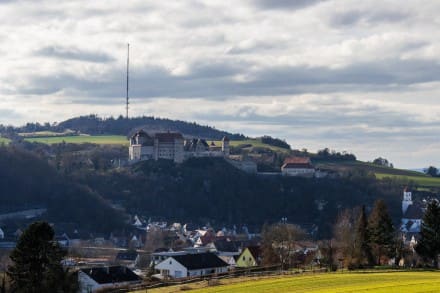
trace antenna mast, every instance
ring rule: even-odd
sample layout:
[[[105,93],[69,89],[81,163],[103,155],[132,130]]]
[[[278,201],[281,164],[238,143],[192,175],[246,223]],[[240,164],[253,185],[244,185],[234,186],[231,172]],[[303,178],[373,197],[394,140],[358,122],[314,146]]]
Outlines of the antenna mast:
[[[129,101],[129,52],[130,46],[128,42],[127,47],[127,64],[126,81],[126,119],[128,119]]]

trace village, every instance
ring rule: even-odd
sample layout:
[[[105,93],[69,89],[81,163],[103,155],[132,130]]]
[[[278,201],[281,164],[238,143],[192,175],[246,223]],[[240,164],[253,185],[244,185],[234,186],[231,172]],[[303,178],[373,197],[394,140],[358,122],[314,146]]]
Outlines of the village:
[[[268,237],[264,227],[260,229],[249,229],[245,223],[237,224],[230,227],[218,227],[209,224],[156,221],[146,216],[131,214],[129,221],[129,228],[122,231],[114,231],[109,234],[85,232],[71,224],[57,223],[54,227],[56,240],[61,247],[67,249],[68,255],[63,261],[63,266],[77,271],[81,292],[94,292],[101,289],[118,288],[141,285],[152,286],[173,280],[193,280],[223,276],[244,274],[255,271],[276,271],[285,268],[293,268],[300,272],[311,270],[328,270],[329,245],[315,238],[318,227],[312,224],[290,222],[287,217],[282,217],[273,227],[283,227],[295,235],[300,236],[287,239],[276,247],[275,261],[270,262],[264,249]],[[221,158],[239,170],[260,176],[279,176],[313,178],[335,178],[336,172],[315,168],[308,156],[290,156],[285,159],[279,172],[258,172],[256,165],[250,158],[231,154],[228,136],[223,138],[220,145],[198,138],[185,139],[181,133],[173,132],[162,132],[150,133],[140,129],[129,138],[129,166],[142,161],[155,160],[167,160],[179,164],[191,158]],[[415,248],[420,237],[423,216],[430,198],[415,197],[408,186],[401,195],[401,221],[398,233],[407,253],[387,259],[387,264],[403,267],[413,267],[417,265],[417,258]],[[2,270],[7,268],[7,253],[14,248],[23,231],[14,225],[9,226],[4,224],[22,221],[37,221],[46,211],[45,207],[34,208],[0,215],[3,224],[0,228],[0,248],[4,262]],[[342,250],[334,249],[335,269],[349,266]],[[321,211],[327,202],[316,202],[316,208]]]
[[[173,280],[186,280],[224,276],[233,273],[238,275],[260,270],[278,270],[280,265],[270,265],[263,261],[264,239],[261,231],[249,231],[246,225],[217,228],[212,227],[208,224],[202,227],[191,223],[177,223],[157,222],[133,214],[131,221],[131,229],[122,233],[112,233],[108,235],[83,235],[77,230],[61,230],[57,227],[56,231],[65,231],[56,235],[55,240],[70,253],[63,261],[64,266],[78,271],[78,278],[82,292],[94,292],[99,289],[143,285],[148,280],[147,284],[157,284]],[[289,222],[284,216],[277,225],[300,230],[304,233],[299,239],[292,238],[278,250],[280,258],[284,257],[287,266],[301,271],[326,269],[326,261],[328,250],[322,242],[313,240],[314,227],[300,227]],[[403,267],[416,266],[415,247],[419,238],[423,214],[426,208],[426,200],[414,201],[411,191],[406,188],[402,195],[402,219],[399,233],[403,244],[410,253],[398,260],[392,258],[387,261],[391,266],[395,263]],[[2,251],[8,251],[13,248],[22,231],[10,231],[6,228],[0,229],[0,247]],[[37,217],[43,211],[36,209],[19,214],[3,215],[3,219],[10,217]],[[337,266],[343,267],[343,257],[340,251],[335,250],[336,258],[340,260]]]

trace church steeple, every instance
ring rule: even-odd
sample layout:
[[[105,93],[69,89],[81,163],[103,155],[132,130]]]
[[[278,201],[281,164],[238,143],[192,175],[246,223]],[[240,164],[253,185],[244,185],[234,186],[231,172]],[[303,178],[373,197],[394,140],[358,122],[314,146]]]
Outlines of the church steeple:
[[[402,207],[402,212],[404,215],[409,206],[413,204],[412,197],[412,193],[407,186],[404,190],[403,194]]]

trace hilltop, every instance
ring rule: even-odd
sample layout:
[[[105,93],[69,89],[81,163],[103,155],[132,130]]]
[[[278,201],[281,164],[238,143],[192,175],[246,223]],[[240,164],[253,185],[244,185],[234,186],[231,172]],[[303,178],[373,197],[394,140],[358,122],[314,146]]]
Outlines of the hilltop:
[[[12,127],[0,126],[0,133],[9,134],[20,134],[27,137],[64,136],[69,136],[81,134],[92,135],[113,135],[128,136],[137,129],[144,128],[154,131],[173,131],[180,132],[186,136],[191,137],[198,137],[207,139],[218,140],[224,136],[228,136],[232,139],[246,139],[244,135],[230,133],[226,131],[218,130],[213,127],[185,121],[143,116],[126,119],[121,116],[117,118],[110,117],[108,118],[102,118],[96,115],[87,115],[69,119],[58,123],[46,123],[42,124],[38,123],[29,123],[20,127]]]
[[[60,123],[50,124],[28,123],[21,127],[10,127],[0,126],[0,143],[9,143],[10,139],[4,137],[33,142],[48,144],[68,143],[77,144],[90,143],[100,145],[117,145],[128,146],[127,136],[142,127],[151,131],[176,131],[181,133],[187,138],[204,138],[219,145],[221,137],[228,136],[231,140],[232,154],[247,156],[256,162],[260,171],[267,171],[274,172],[278,171],[285,158],[292,155],[309,156],[316,167],[322,169],[332,170],[339,173],[358,172],[373,174],[379,179],[388,178],[399,181],[403,186],[408,184],[421,189],[426,188],[436,190],[440,187],[440,178],[434,178],[418,172],[383,166],[357,160],[353,154],[340,153],[330,154],[326,157],[321,155],[292,149],[284,140],[267,136],[251,138],[241,134],[235,134],[209,126],[205,126],[192,122],[151,117],[136,117],[128,119],[121,117],[115,118],[111,117],[106,119],[93,115],[87,115],[69,119]]]

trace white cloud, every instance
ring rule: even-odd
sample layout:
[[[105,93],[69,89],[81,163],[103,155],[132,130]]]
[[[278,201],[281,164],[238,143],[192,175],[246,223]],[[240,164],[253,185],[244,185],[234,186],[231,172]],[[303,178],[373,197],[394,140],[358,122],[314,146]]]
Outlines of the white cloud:
[[[430,149],[438,148],[439,113],[440,73],[440,37],[438,33],[440,3],[436,1],[362,1],[268,1],[260,0],[238,1],[140,1],[42,1],[3,1],[0,5],[0,124],[18,124],[30,121],[59,121],[80,114],[96,113],[105,116],[123,114],[126,42],[131,42],[132,106],[131,113],[193,120],[249,135],[271,134],[285,138],[295,147],[315,150],[326,146],[355,151],[361,158],[370,159],[380,155],[386,156],[397,165],[411,167],[439,163],[440,156]]]

